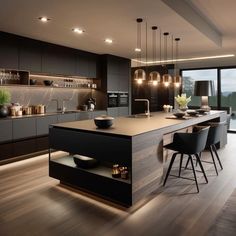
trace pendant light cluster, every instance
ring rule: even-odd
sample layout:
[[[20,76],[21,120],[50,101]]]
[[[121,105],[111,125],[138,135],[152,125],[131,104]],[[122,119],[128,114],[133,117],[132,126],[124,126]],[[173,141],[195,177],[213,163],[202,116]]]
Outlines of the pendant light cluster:
[[[172,59],[174,66],[174,73],[173,80],[171,75],[167,72],[161,77],[159,72],[158,71],[154,71],[150,72],[148,84],[153,85],[151,86],[156,86],[162,82],[166,88],[167,87],[173,82],[174,82],[175,87],[180,87],[181,81],[181,77],[178,72],[177,64],[178,54],[178,43],[180,40],[180,38],[175,38],[175,62],[174,64],[173,42],[173,35],[172,38]],[[142,35],[141,28],[143,20],[142,18],[138,18],[137,20],[136,18],[137,24],[137,46],[135,50],[137,54],[137,67],[141,67],[142,53],[142,45],[141,41]],[[162,65],[165,69],[167,71],[168,71],[167,67],[168,51],[167,52],[168,44],[169,32],[164,32],[163,35],[164,46],[163,44],[164,52],[164,60],[162,61],[162,49],[161,50],[162,44],[162,36],[161,29],[159,30],[160,34],[160,46],[159,50],[160,66],[162,62],[164,62]],[[152,58],[154,62],[157,61],[157,31],[158,27],[157,26],[153,26],[151,27],[152,31]],[[142,84],[146,79],[146,72],[142,69],[138,68],[140,69],[135,70],[134,75],[134,79],[138,84]],[[147,65],[147,21],[146,23],[146,67]]]

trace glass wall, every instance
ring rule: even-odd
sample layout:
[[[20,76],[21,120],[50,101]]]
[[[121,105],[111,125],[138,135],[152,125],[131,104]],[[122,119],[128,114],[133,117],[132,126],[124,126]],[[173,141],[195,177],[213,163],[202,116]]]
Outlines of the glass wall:
[[[234,69],[220,69],[221,87],[221,106],[224,107],[231,107],[232,111],[231,119],[230,123],[230,127],[231,131],[232,129],[236,130],[236,68],[232,68]]]
[[[196,96],[193,96],[194,84],[195,81],[204,80],[212,80],[214,81],[214,85],[217,95],[217,69],[199,69],[195,70],[184,70],[182,71],[183,83],[182,92],[187,94],[187,96],[191,96],[191,101],[189,104],[189,106],[200,106],[201,104],[201,98]],[[216,107],[217,105],[217,96],[211,96],[213,97],[209,97],[209,105],[212,106]]]

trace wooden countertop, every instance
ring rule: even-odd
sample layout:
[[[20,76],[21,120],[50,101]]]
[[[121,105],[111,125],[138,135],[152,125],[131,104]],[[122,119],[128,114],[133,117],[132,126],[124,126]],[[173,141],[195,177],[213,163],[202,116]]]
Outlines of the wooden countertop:
[[[56,127],[61,128],[73,130],[89,132],[100,133],[112,135],[119,135],[132,137],[138,135],[156,130],[160,130],[164,133],[172,132],[179,129],[217,118],[218,118],[225,113],[226,116],[226,111],[211,111],[207,114],[196,117],[190,117],[187,119],[167,119],[167,117],[171,116],[171,113],[157,112],[151,113],[151,117],[145,118],[134,118],[133,116],[125,117],[119,117],[114,119],[113,126],[107,129],[101,129],[96,127],[93,120],[89,120],[69,122],[56,124],[52,125],[52,127]]]

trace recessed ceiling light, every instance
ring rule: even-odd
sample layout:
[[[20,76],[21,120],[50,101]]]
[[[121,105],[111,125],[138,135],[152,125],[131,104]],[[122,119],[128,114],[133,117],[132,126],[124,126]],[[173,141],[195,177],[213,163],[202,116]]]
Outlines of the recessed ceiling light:
[[[141,49],[139,48],[135,48],[136,53],[137,52],[141,52]]]
[[[79,28],[73,28],[72,31],[76,33],[81,34],[85,32],[85,31]]]
[[[44,16],[45,17],[39,17],[38,19],[43,22],[49,22],[47,21],[52,20],[48,18]]]
[[[108,38],[107,39],[106,37],[105,42],[109,44],[113,43],[113,40]]]

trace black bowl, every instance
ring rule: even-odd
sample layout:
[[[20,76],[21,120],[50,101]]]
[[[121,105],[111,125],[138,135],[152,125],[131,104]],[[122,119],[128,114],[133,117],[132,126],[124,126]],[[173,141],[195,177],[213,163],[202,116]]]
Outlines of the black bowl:
[[[105,116],[99,116],[101,117],[97,117],[94,119],[95,125],[99,128],[108,128],[112,126],[113,124],[114,117],[113,119],[113,117]]]
[[[46,86],[51,86],[53,83],[53,81],[51,80],[45,80],[43,81]]]
[[[38,82],[37,81],[36,79],[30,79],[30,85],[34,85]]]
[[[85,168],[92,168],[96,167],[99,163],[99,161],[93,158],[88,157],[84,156],[82,156],[75,154],[73,157],[74,162],[78,167]]]
[[[187,114],[191,116],[195,116],[200,113],[197,111],[191,110],[193,111],[188,110],[190,111],[187,111]]]
[[[174,116],[178,118],[184,118],[182,117],[186,114],[183,112],[177,112],[172,114],[174,115]]]

